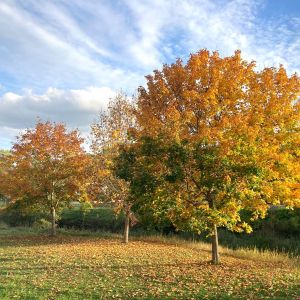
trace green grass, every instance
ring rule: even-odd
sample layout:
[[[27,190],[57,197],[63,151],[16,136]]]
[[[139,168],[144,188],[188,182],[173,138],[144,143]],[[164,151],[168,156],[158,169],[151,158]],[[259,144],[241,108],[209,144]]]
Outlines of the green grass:
[[[3,226],[0,229],[0,299],[187,299],[300,299],[299,286],[300,279],[299,260],[276,252],[240,249],[236,250],[221,248],[221,265],[215,266],[210,263],[210,245],[199,242],[189,242],[182,239],[158,236],[134,237],[128,245],[121,244],[121,236],[116,234],[62,230],[56,238],[49,237],[44,230],[35,230],[24,228],[10,228]]]

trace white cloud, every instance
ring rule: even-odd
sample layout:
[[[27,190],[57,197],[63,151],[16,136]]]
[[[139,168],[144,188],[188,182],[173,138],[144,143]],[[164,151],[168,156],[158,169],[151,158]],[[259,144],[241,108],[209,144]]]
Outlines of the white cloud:
[[[89,130],[89,126],[96,118],[101,109],[105,109],[109,99],[115,95],[114,91],[106,87],[89,87],[85,89],[69,90],[62,90],[54,88],[50,88],[43,94],[35,94],[28,90],[21,95],[9,92],[0,97],[0,134],[1,138],[0,143],[9,139],[18,132],[23,129],[32,127],[38,117],[45,121],[51,121],[62,122],[73,128],[80,128],[86,136]]]
[[[0,126],[0,141],[1,149],[7,149],[11,148],[13,140],[14,142],[16,138],[16,137],[23,133],[24,131],[20,129],[17,129],[5,126]]]

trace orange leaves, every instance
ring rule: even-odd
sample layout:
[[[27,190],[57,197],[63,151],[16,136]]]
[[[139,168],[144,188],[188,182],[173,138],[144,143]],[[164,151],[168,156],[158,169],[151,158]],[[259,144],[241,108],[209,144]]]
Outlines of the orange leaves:
[[[73,197],[77,197],[84,181],[85,169],[88,159],[85,152],[81,146],[83,141],[77,130],[68,132],[64,124],[53,124],[49,122],[43,123],[39,121],[34,129],[28,129],[24,134],[19,136],[17,141],[13,146],[11,155],[5,160],[7,174],[3,179],[5,183],[5,194],[12,200],[18,200],[25,197],[34,198],[43,206],[50,209],[51,205],[57,207],[60,201],[64,201]]]
[[[221,249],[225,254],[221,265],[215,266],[207,262],[209,245],[202,243],[163,239],[155,237],[142,238],[143,240],[133,242],[125,247],[120,241],[112,236],[108,238],[74,236],[68,235],[51,238],[44,236],[1,236],[0,245],[1,275],[0,273],[1,289],[0,294],[9,299],[17,298],[21,299],[44,298],[63,299],[89,298],[102,299],[145,299],[149,298],[166,299],[226,299],[230,298],[245,299],[277,298],[282,299],[297,299],[299,294],[298,284],[299,280],[299,270],[291,265],[295,262],[291,259],[290,264],[271,260],[266,262],[266,256],[253,255],[253,251],[232,251]]]
[[[184,67],[180,61],[170,66],[165,65],[161,71],[156,71],[154,77],[146,77],[151,78],[151,82],[148,82],[148,91],[140,89],[140,96],[138,104],[140,111],[139,122],[146,134],[151,134],[152,123],[148,123],[156,118],[163,123],[167,122],[172,116],[168,113],[171,108],[176,110],[181,114],[185,116],[181,118],[182,126],[188,127],[180,132],[184,135],[189,132],[192,136],[215,125],[215,118],[220,118],[220,111],[229,106],[234,110],[233,101],[237,101],[242,94],[237,94],[243,84],[247,86],[247,79],[243,79],[246,73],[251,73],[251,64],[247,65],[240,60],[238,52],[234,57],[221,59],[216,52],[210,56],[208,50],[203,50],[193,55]],[[175,123],[173,127],[169,129],[168,133],[172,133],[178,127]],[[148,120],[142,117],[144,113],[148,115]],[[154,128],[158,125],[153,121]],[[191,122],[187,122],[187,116]],[[191,121],[191,116],[195,117]]]
[[[299,174],[300,164],[298,152],[300,136],[299,128],[300,120],[299,98],[300,92],[300,78],[296,75],[288,76],[283,66],[256,71],[254,62],[243,61],[240,51],[236,51],[233,56],[221,58],[217,52],[211,53],[204,49],[190,56],[185,65],[180,59],[170,65],[163,65],[162,70],[156,70],[153,75],[147,76],[147,88],[140,87],[137,105],[137,119],[139,127],[137,138],[150,137],[162,144],[160,160],[154,159],[151,164],[157,178],[170,178],[159,187],[165,192],[156,193],[161,197],[155,203],[163,202],[170,206],[167,210],[173,222],[180,227],[180,219],[186,221],[189,217],[193,227],[196,221],[202,224],[214,222],[221,226],[226,226],[233,230],[251,230],[240,219],[240,210],[245,209],[253,211],[253,217],[264,217],[270,204],[283,204],[290,207],[299,205],[299,189],[292,187],[290,183],[300,184]]]
[[[175,110],[182,116],[180,126],[187,129],[180,132],[184,137],[189,133],[191,139],[196,134],[201,136],[203,131],[209,136],[222,136],[224,131],[228,129],[230,123],[232,136],[236,130],[240,134],[252,133],[252,128],[257,131],[256,126],[272,126],[273,129],[279,117],[286,122],[289,118],[285,118],[284,114],[291,116],[293,106],[292,101],[296,99],[299,92],[299,79],[295,76],[287,77],[284,67],[280,67],[278,71],[273,68],[266,69],[261,72],[254,72],[254,64],[242,60],[239,50],[231,57],[220,58],[217,52],[211,54],[206,50],[201,50],[197,54],[193,54],[185,66],[179,61],[172,65],[164,65],[162,71],[155,71],[155,76],[148,76],[148,90],[140,88],[138,121],[145,135],[157,134],[157,128],[173,121],[174,114],[169,112]],[[171,134],[178,129],[178,123],[174,122],[167,132]],[[272,125],[269,122],[272,115]]]

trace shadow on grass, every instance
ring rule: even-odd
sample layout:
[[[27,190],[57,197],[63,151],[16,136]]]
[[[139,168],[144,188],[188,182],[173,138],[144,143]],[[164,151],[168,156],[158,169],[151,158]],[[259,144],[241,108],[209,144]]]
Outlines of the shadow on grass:
[[[16,228],[18,229],[6,230],[0,230],[0,247],[27,246],[25,247],[44,245],[53,245],[72,244],[76,244],[90,242],[96,242],[100,240],[114,240],[117,244],[119,239],[121,243],[121,236],[115,234],[104,232],[96,232],[74,231],[58,230],[57,236],[50,236],[49,231],[43,230],[35,230],[24,228]]]

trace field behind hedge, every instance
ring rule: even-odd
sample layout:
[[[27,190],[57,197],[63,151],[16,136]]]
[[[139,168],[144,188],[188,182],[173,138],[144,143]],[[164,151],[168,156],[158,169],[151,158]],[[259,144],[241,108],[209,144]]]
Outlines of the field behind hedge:
[[[54,238],[49,237],[46,233],[37,232],[27,229],[20,229],[2,228],[0,232],[0,299],[186,299],[300,299],[300,280],[299,261],[295,258],[291,259],[285,255],[272,252],[261,253],[251,250],[230,250],[225,248],[221,249],[222,264],[217,266],[210,264],[210,245],[203,243],[193,243],[177,239],[171,239],[160,237],[144,237],[136,238],[127,245],[121,244],[121,237],[117,235],[82,232],[64,231]]]

